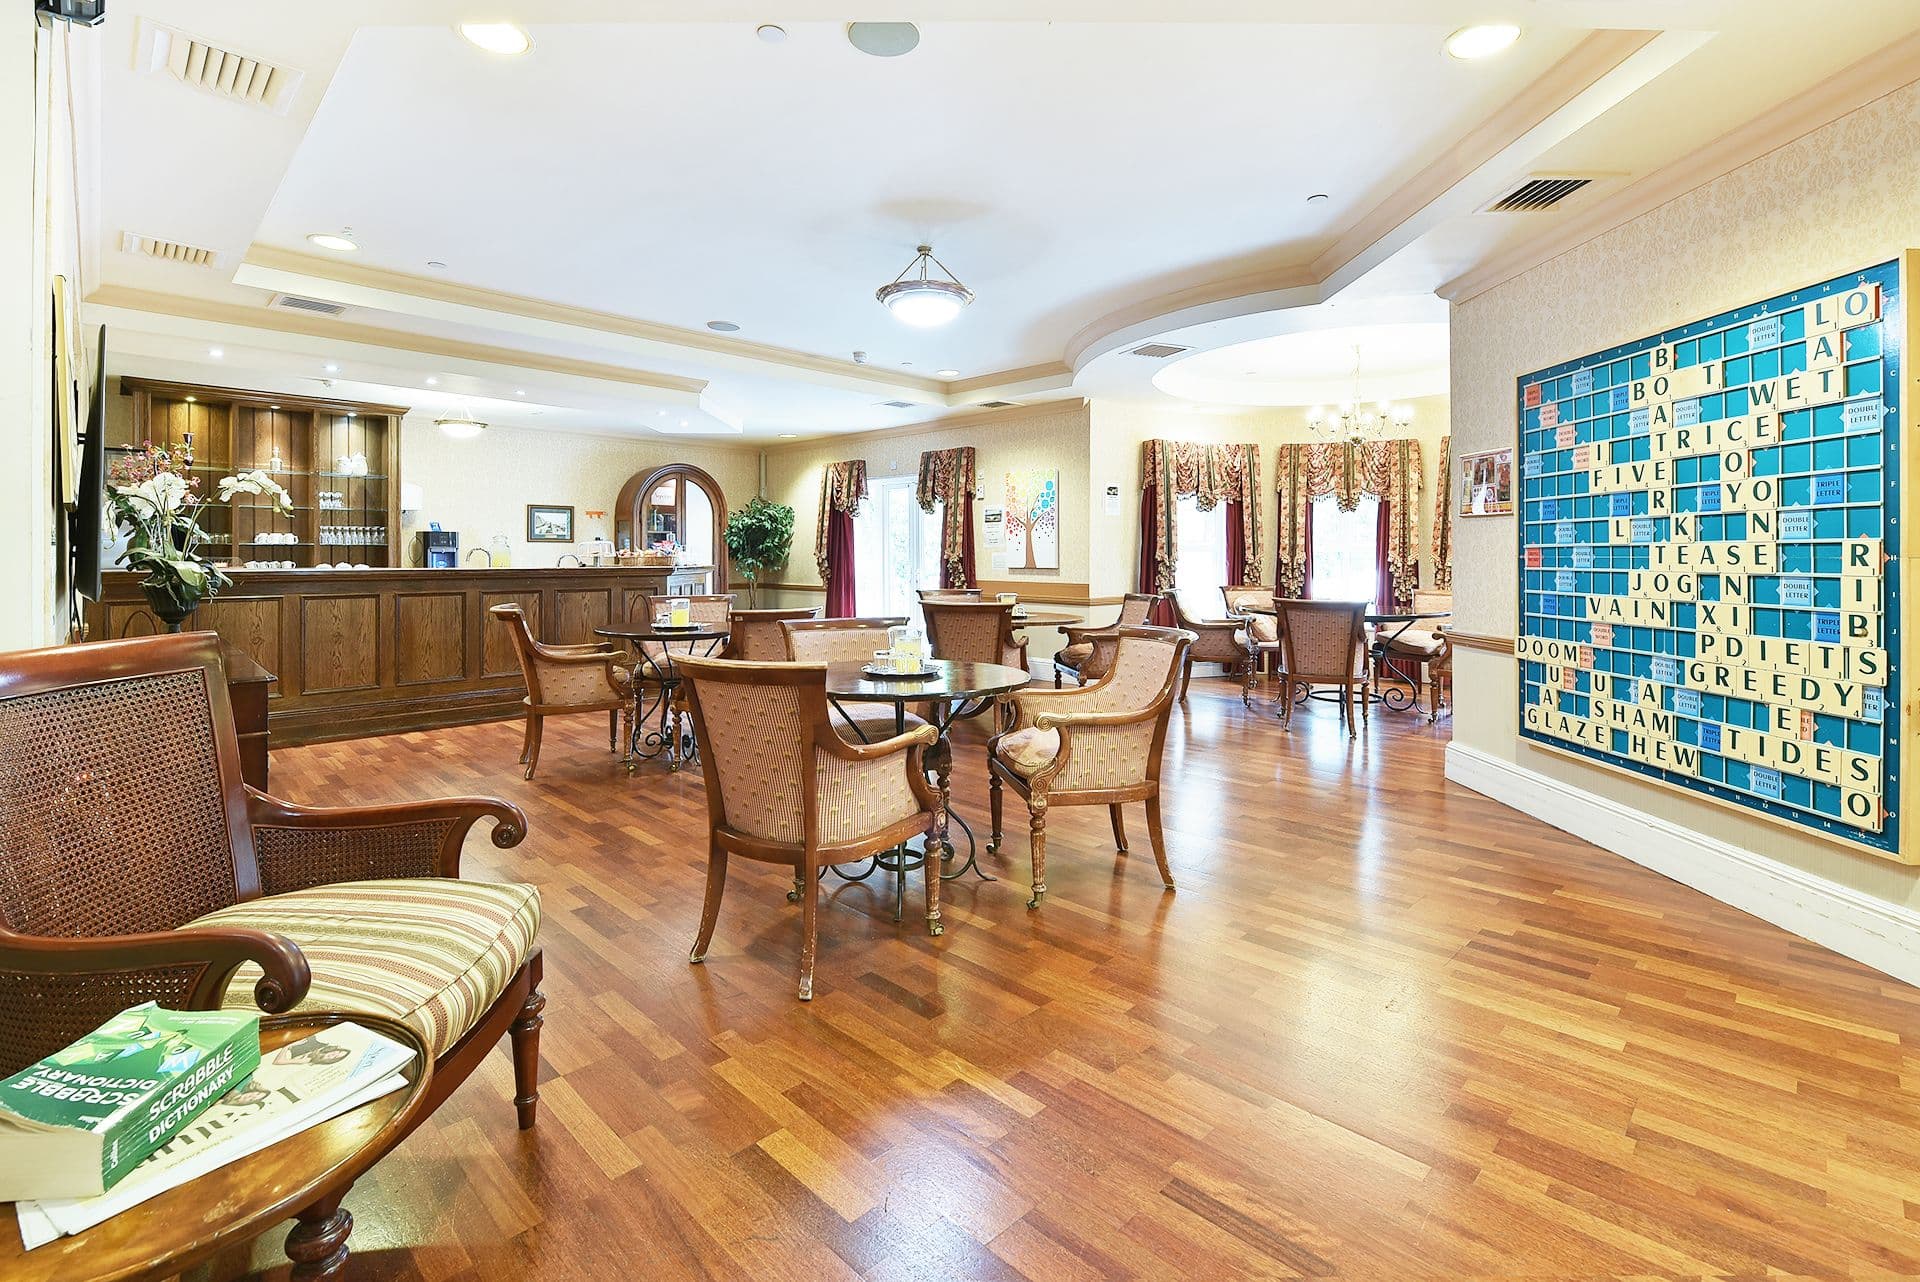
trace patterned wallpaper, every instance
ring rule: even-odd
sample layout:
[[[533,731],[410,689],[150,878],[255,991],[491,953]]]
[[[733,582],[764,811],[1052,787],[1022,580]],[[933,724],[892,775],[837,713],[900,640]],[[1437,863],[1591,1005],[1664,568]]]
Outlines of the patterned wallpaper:
[[[1515,379],[1522,373],[1894,257],[1920,242],[1920,83],[1907,86],[1452,309],[1451,358],[1455,453],[1513,445]],[[1511,658],[1461,651],[1455,740],[1889,901],[1920,907],[1920,870],[1888,864],[1602,769],[1522,746],[1513,732],[1516,710]],[[1515,521],[1474,518],[1455,525],[1455,604],[1458,629],[1510,637],[1515,629]]]

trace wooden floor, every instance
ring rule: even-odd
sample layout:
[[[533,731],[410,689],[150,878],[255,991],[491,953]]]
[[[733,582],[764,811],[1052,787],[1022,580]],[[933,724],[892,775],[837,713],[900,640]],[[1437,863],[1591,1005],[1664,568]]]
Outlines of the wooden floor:
[[[630,778],[606,753],[603,718],[551,723],[538,780],[521,782],[510,723],[276,752],[274,791],[315,804],[492,792],[525,806],[532,831],[516,851],[470,843],[470,873],[535,882],[544,894],[547,1006],[540,1127],[516,1132],[504,1052],[351,1195],[355,1278],[863,1279],[1386,1278],[1920,1273],[1920,993],[1443,781],[1446,722],[1380,712],[1355,746],[1317,704],[1286,734],[1217,681],[1198,681],[1168,737],[1166,828],[1179,892],[1163,893],[1135,813],[1133,854],[1117,857],[1102,809],[1054,810],[1045,908],[1027,911],[1024,834],[986,864],[1002,880],[948,885],[944,938],[891,919],[891,892],[830,881],[813,1003],[793,1000],[798,920],[781,870],[736,860],[708,964],[687,965],[703,887],[705,810],[699,777],[648,767]],[[959,806],[984,816],[982,749],[972,733],[956,754]],[[283,1266],[278,1233],[203,1272],[218,1279]]]

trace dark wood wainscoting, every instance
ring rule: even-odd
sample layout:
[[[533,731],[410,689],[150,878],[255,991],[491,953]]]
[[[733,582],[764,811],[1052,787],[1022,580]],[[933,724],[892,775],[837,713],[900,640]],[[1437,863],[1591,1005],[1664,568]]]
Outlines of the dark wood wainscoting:
[[[641,596],[699,590],[707,567],[586,568],[233,571],[233,587],[195,612],[186,627],[211,630],[276,677],[268,698],[271,741],[279,746],[476,722],[517,715],[524,687],[509,639],[488,617],[488,607],[505,602],[520,603],[536,636],[553,644],[594,642],[593,627],[626,618]],[[103,601],[88,608],[88,636],[97,640],[160,631],[131,573],[109,573]]]

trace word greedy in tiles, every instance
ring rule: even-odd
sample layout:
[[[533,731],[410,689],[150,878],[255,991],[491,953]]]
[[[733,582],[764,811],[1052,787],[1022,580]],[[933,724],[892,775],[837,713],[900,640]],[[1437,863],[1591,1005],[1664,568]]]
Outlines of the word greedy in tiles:
[[[1687,789],[1899,859],[1900,589],[1900,263],[1889,263],[1521,377],[1518,392],[1524,491],[1517,646],[1522,737]]]

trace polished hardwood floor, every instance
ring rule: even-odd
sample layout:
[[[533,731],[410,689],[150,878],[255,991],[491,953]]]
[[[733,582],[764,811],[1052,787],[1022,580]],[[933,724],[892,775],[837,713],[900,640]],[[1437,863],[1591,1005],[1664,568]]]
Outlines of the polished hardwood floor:
[[[793,1000],[798,920],[782,871],[735,860],[708,964],[688,966],[704,879],[704,803],[699,776],[615,765],[599,717],[553,721],[536,781],[518,777],[519,727],[504,723],[275,752],[274,790],[316,804],[490,792],[523,804],[533,826],[516,851],[470,843],[470,872],[537,883],[544,895],[548,1004],[539,1128],[516,1131],[504,1051],[350,1196],[357,1279],[1151,1279],[1883,1275],[1920,1273],[1920,993],[1444,781],[1445,723],[1380,711],[1353,745],[1320,704],[1284,733],[1219,680],[1197,680],[1168,737],[1166,828],[1178,893],[1162,892],[1137,814],[1132,854],[1117,855],[1100,808],[1054,811],[1045,908],[1027,911],[1024,834],[983,862],[999,881],[948,884],[943,938],[892,920],[890,891],[835,883],[822,907],[815,1001]],[[986,810],[980,734],[969,728],[957,750],[957,804],[972,818]],[[284,1268],[277,1235],[194,1276]]]

